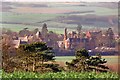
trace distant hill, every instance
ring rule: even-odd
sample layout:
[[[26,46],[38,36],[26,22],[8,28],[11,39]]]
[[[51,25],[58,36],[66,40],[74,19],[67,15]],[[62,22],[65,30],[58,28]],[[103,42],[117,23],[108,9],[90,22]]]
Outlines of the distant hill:
[[[3,23],[3,27],[13,29],[16,25],[16,27],[20,26],[18,27],[20,28],[15,30],[20,30],[21,29],[26,26],[32,29],[38,27],[41,28],[41,27],[43,23],[47,23],[50,30],[61,30],[61,33],[64,27],[66,27],[69,29],[73,30],[79,24],[83,25],[84,29],[95,28],[100,28],[105,29],[109,27],[115,28],[113,29],[116,33],[117,29],[118,17],[118,3],[116,2],[105,2],[93,3],[95,2],[89,3],[85,2],[75,3],[27,3],[13,2],[15,3],[9,2],[2,2],[2,8],[2,12],[0,12],[1,15],[2,13],[2,19],[0,22],[1,23]],[[21,28],[20,27],[21,25]],[[32,27],[33,25],[33,28]]]

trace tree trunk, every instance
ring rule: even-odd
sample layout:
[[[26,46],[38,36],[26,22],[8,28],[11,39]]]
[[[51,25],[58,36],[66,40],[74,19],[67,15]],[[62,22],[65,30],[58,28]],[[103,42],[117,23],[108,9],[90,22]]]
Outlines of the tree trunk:
[[[36,67],[35,61],[34,59],[33,64],[33,73],[35,70],[35,65]]]
[[[44,59],[42,57],[41,64],[42,65],[41,68],[43,70]]]

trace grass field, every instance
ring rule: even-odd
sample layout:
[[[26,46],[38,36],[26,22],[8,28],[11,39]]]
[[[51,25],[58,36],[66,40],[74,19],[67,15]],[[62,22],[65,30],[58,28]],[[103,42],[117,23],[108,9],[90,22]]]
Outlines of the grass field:
[[[69,80],[67,79],[72,80],[76,78],[84,80],[89,79],[95,80],[99,78],[104,79],[102,78],[112,79],[110,78],[115,79],[117,79],[119,77],[117,73],[110,73],[112,72],[103,73],[89,72],[59,72],[55,73],[51,72],[41,74],[41,73],[26,72],[21,72],[7,73],[3,72],[2,77],[3,79],[6,78],[8,79],[6,80],[11,79],[9,80],[16,78],[24,79],[25,78],[31,78],[31,79],[32,80],[32,78],[36,78],[39,79],[41,78],[47,80],[53,80],[55,78],[59,78],[56,80],[62,80],[60,79],[65,80]]]
[[[2,21],[5,22],[3,21],[12,22],[19,22],[28,23],[32,23],[41,22],[46,20],[50,20],[54,19],[54,18],[59,16],[63,16],[63,14],[43,14],[35,13],[37,14],[31,13],[22,13],[24,14],[20,13],[15,13],[7,12],[3,12],[1,13],[0,13],[2,16]],[[65,17],[65,14],[64,15]]]

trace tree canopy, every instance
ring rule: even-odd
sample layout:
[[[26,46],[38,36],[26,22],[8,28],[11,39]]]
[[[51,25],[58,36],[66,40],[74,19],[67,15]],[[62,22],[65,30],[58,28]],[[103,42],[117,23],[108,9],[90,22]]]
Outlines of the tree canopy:
[[[26,44],[20,45],[20,47],[18,49],[18,57],[20,61],[21,59],[21,63],[25,63],[23,64],[28,65],[32,63],[33,65],[33,71],[35,71],[36,65],[38,62],[42,68],[44,63],[44,62],[52,60],[54,60],[54,53],[52,49],[52,48],[47,46],[46,43],[40,42],[34,42],[36,43]]]
[[[104,65],[103,64],[107,62],[105,59],[102,59],[100,54],[97,54],[96,57],[89,56],[88,51],[84,49],[78,49],[77,51],[76,49],[75,57],[76,55],[76,59],[74,59],[70,62],[66,62],[66,64],[68,68],[68,70],[79,71],[77,72],[84,71],[89,71],[93,70],[97,71],[106,72],[108,71],[108,67]]]

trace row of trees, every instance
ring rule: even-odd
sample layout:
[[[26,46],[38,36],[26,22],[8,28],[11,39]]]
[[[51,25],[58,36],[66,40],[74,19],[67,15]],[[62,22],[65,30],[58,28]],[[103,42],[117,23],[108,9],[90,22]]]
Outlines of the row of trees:
[[[94,70],[97,71],[101,71],[105,72],[108,71],[108,67],[107,67],[104,65],[102,65],[108,61],[103,60],[100,55],[98,55],[95,57],[89,56],[88,51],[84,49],[82,49],[76,50],[75,55],[76,59],[73,59],[72,62],[66,62],[67,68],[67,69],[60,67],[59,66],[59,65],[54,63],[55,59],[54,56],[55,58],[55,54],[52,49],[52,48],[49,47],[45,44],[47,43],[39,42],[34,42],[36,43],[28,44],[20,45],[20,47],[15,51],[17,51],[17,55],[13,57],[10,57],[7,51],[8,48],[9,50],[9,46],[8,45],[4,45],[3,52],[3,57],[2,55],[3,59],[2,66],[3,70],[7,72],[11,72],[17,70],[39,72],[43,72],[50,71],[57,72],[63,70],[72,71],[70,70],[75,71],[90,71]]]

